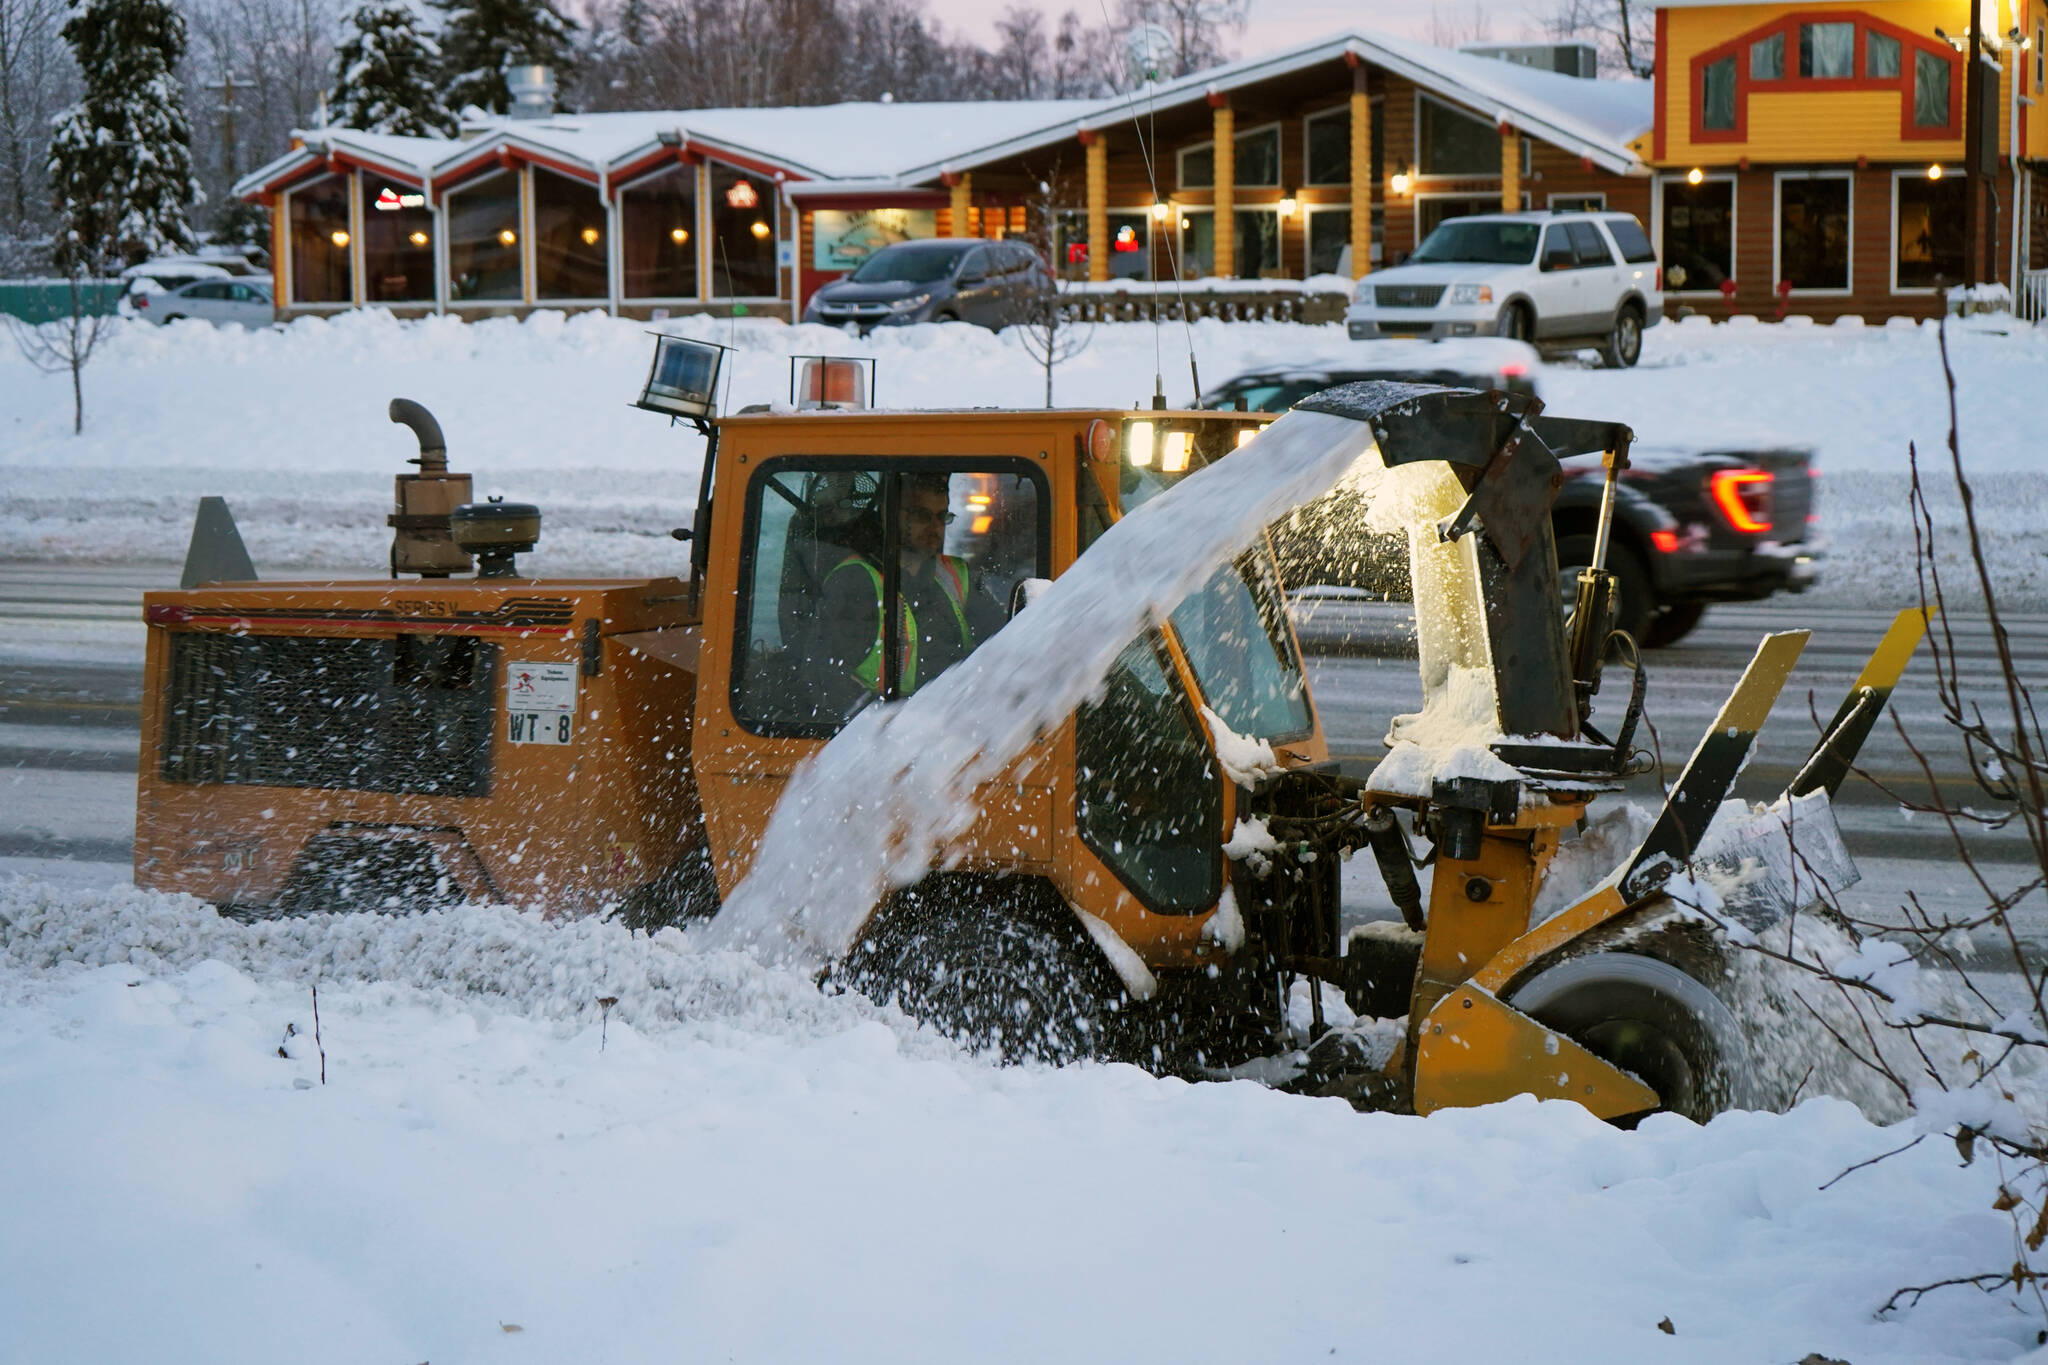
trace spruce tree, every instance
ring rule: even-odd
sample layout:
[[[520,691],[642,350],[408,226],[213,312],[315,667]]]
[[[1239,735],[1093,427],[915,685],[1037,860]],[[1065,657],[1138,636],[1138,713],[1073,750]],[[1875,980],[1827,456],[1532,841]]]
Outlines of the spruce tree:
[[[447,103],[458,110],[470,104],[499,115],[510,111],[511,100],[504,73],[511,67],[534,64],[552,67],[559,89],[567,87],[571,75],[574,23],[557,11],[551,0],[437,0],[446,17],[440,41],[444,56],[443,69]]]
[[[344,36],[336,51],[336,82],[329,96],[330,118],[344,127],[372,133],[423,137],[452,136],[458,124],[442,97],[441,48],[419,27],[420,17],[407,0],[361,0],[344,18]]]
[[[165,251],[188,250],[195,244],[186,212],[205,198],[193,175],[190,126],[174,71],[186,47],[186,22],[169,0],[77,0],[60,32],[74,53],[83,78],[83,98],[56,117],[48,167],[53,196],[62,223],[53,256],[65,272],[96,272],[114,256],[137,262]]]

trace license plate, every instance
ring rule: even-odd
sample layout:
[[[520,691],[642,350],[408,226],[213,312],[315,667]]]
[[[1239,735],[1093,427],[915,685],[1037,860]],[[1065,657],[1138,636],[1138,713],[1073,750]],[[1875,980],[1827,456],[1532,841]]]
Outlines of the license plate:
[[[514,744],[567,744],[572,742],[577,685],[577,667],[574,663],[510,661],[506,666],[507,741]]]

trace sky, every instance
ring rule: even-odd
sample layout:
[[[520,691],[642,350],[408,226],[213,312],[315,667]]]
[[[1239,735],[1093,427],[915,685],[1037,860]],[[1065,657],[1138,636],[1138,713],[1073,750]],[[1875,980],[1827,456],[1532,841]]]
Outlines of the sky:
[[[1530,13],[1546,8],[1539,0],[1252,0],[1250,23],[1237,47],[1243,55],[1274,49],[1350,27],[1368,28],[1419,38],[1431,38],[1433,22],[1453,28],[1459,38],[1470,40],[1476,27],[1484,26],[1483,37],[1504,41],[1536,36]],[[930,12],[950,29],[986,41],[992,37],[994,19],[1008,5],[991,0],[928,0]],[[1087,17],[1098,22],[1103,0],[1070,0]],[[1040,0],[1038,7],[1055,17],[1069,6],[1061,0]]]

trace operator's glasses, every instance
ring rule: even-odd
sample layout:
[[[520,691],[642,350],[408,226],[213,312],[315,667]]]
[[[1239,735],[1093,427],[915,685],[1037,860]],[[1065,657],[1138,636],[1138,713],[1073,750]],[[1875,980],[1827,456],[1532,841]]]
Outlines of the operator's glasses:
[[[949,526],[956,521],[957,515],[950,511],[942,511],[912,506],[904,509],[905,521],[930,525]]]

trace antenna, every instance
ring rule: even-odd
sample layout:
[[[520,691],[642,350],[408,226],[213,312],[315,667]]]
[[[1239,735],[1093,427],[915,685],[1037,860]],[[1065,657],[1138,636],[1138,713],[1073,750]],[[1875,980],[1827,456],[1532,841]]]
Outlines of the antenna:
[[[1147,23],[1127,36],[1127,55],[1140,65],[1145,78],[1146,122],[1150,124],[1150,138],[1134,107],[1131,114],[1155,207],[1161,204],[1156,167],[1156,107],[1154,101],[1153,63],[1162,52],[1162,40],[1170,44],[1171,36],[1154,24]],[[1166,237],[1167,252],[1195,384],[1194,403],[1200,403],[1199,375],[1195,367],[1191,324],[1188,318],[1180,261],[1175,248],[1179,226],[1177,210],[1172,232]],[[1152,312],[1155,346],[1155,409],[1165,409],[1161,347],[1161,323],[1155,292]],[[1107,28],[1113,28],[1105,0],[1097,0]]]
[[[728,292],[733,288],[733,280],[722,234],[715,236],[720,261],[725,271]],[[728,349],[736,353],[736,321],[737,315],[734,303],[728,302]],[[726,408],[730,410],[730,389],[733,377],[729,372],[726,377]]]

